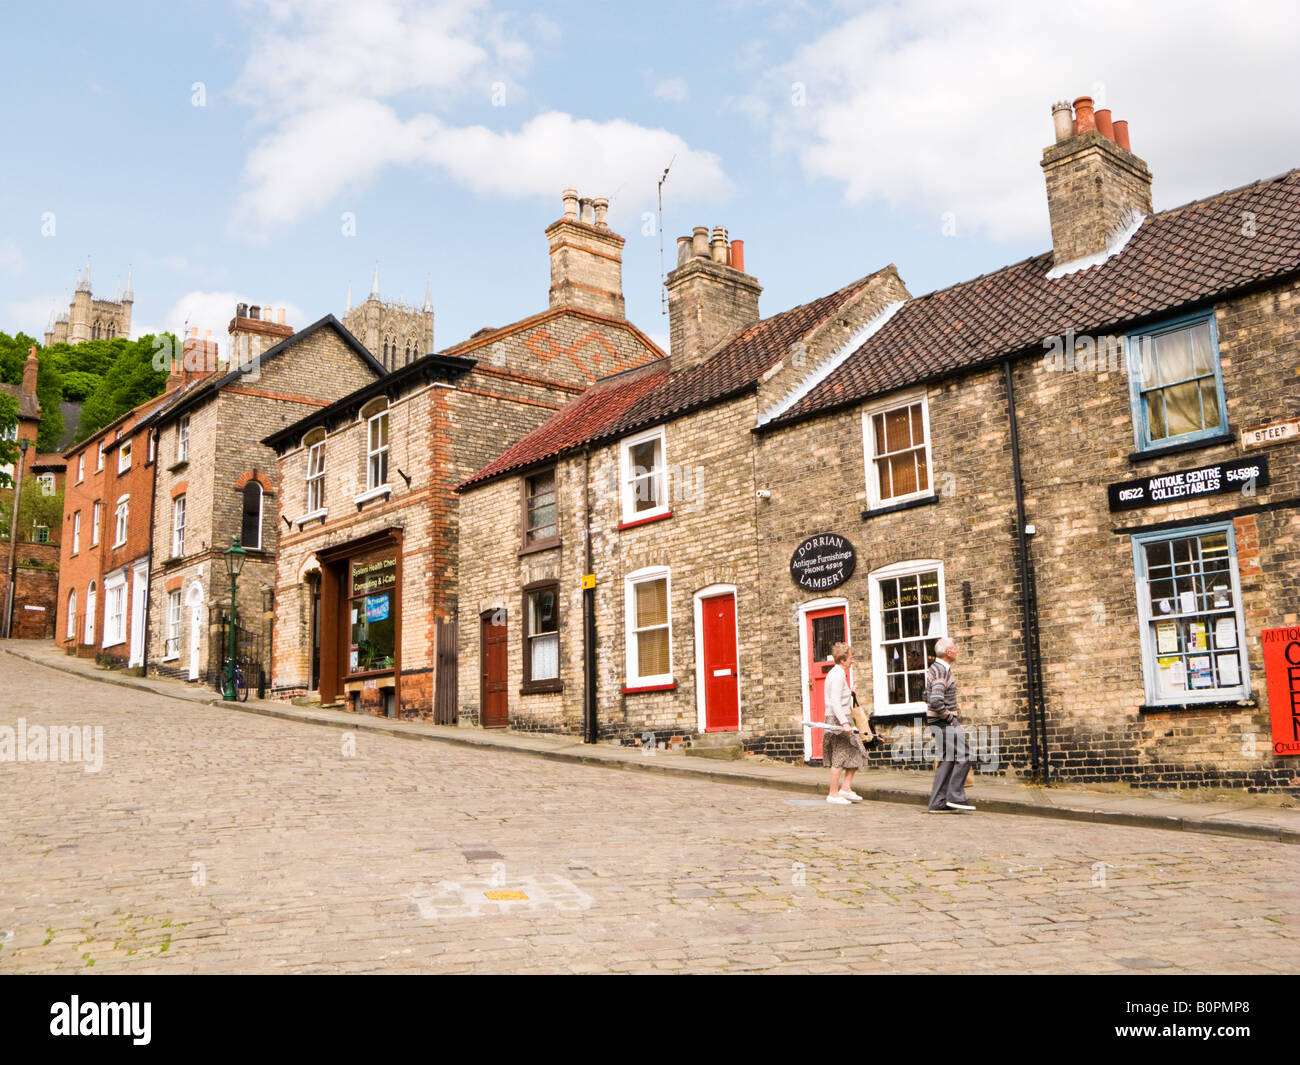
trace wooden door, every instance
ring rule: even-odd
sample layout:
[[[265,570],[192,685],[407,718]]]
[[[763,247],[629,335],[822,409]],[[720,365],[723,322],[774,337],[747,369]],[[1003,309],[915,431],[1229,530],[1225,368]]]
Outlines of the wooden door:
[[[834,665],[830,650],[835,643],[845,641],[847,628],[846,607],[837,606],[805,613],[805,660],[803,672],[808,691],[809,720],[823,723],[825,719],[824,687],[826,675]],[[821,758],[824,734],[822,729],[812,728],[808,748],[810,760]]]
[[[481,687],[482,727],[487,728],[502,728],[508,726],[507,673],[507,630],[504,611],[490,611],[481,616]]]
[[[737,731],[739,726],[739,689],[735,594],[730,592],[701,599],[701,634],[705,720],[705,732]]]

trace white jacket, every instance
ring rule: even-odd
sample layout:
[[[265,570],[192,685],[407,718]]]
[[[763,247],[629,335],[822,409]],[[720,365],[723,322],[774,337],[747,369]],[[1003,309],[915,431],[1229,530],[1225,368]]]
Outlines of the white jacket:
[[[826,675],[824,690],[825,719],[828,724],[833,723],[852,726],[852,692],[843,666],[837,663]]]

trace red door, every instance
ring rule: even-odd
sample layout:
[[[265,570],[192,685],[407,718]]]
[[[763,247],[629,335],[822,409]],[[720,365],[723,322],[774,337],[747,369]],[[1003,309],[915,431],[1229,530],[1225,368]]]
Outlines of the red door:
[[[736,604],[734,594],[729,592],[701,599],[703,682],[706,732],[738,731],[739,721],[738,660],[736,633]]]
[[[508,726],[507,681],[507,631],[503,611],[493,611],[483,615],[481,619],[481,682],[482,726],[486,728],[502,728]]]
[[[840,606],[805,613],[805,646],[806,660],[804,664],[805,683],[808,689],[808,703],[810,720],[821,723],[825,720],[824,688],[826,675],[834,665],[830,650],[835,643],[844,641],[847,627],[846,607]],[[822,755],[824,731],[813,727],[810,731],[810,759],[819,759]]]

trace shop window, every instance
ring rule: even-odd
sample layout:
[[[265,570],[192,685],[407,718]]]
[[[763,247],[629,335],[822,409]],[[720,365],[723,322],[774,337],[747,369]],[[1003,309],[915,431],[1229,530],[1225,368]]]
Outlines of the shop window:
[[[528,692],[560,690],[559,657],[558,582],[547,582],[527,586],[524,591],[523,614],[524,618],[523,691]]]
[[[1227,414],[1213,312],[1128,336],[1129,376],[1137,447],[1139,451],[1219,436],[1227,430]]]
[[[173,503],[173,535],[171,555],[174,558],[180,558],[184,556],[186,508],[186,494],[181,494],[176,497]]]
[[[943,569],[942,563],[935,561],[910,561],[883,567],[870,574],[869,591],[871,622],[873,695],[876,714],[915,714],[924,712],[924,672],[934,657],[934,645],[938,638],[947,635]]]
[[[868,498],[870,508],[886,506],[932,495],[930,451],[927,402],[924,396],[891,401],[889,405],[866,410],[863,415]]]
[[[241,545],[249,550],[260,550],[262,545],[263,501],[263,490],[261,484],[254,478],[248,482],[242,490]]]
[[[163,656],[165,660],[178,658],[181,623],[181,616],[182,598],[180,590],[175,590],[169,593]]]
[[[555,545],[559,542],[557,521],[556,490],[556,469],[552,469],[523,478],[524,548],[537,548]]]
[[[125,544],[128,535],[129,513],[129,495],[123,495],[117,502],[115,513],[115,535],[113,547],[119,547]]]
[[[620,441],[620,455],[622,475],[622,519],[626,523],[668,514],[668,508],[664,429],[660,427]]]
[[[1230,522],[1159,533],[1140,534],[1133,537],[1145,687],[1149,705],[1244,699],[1249,693],[1249,672],[1244,643],[1244,627],[1233,529]]]
[[[638,571],[628,576],[625,583],[626,654],[627,687],[638,687],[672,683],[670,598],[670,577],[668,568],[652,568]]]
[[[396,648],[395,633],[396,611],[396,557],[392,549],[357,557],[351,564],[350,634],[349,672],[354,674],[394,669]]]

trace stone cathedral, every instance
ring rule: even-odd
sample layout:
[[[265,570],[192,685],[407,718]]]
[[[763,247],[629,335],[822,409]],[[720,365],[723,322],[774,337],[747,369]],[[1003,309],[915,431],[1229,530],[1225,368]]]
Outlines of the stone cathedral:
[[[91,291],[90,268],[88,264],[81,278],[77,283],[74,295],[67,311],[59,312],[53,319],[45,334],[44,343],[46,347],[60,343],[77,344],[93,339],[129,338],[133,300],[132,284],[129,270],[125,289],[112,300],[94,298]]]
[[[433,352],[434,316],[430,284],[427,289],[423,309],[401,303],[381,300],[379,293],[378,267],[376,266],[370,296],[362,303],[353,308],[350,286],[343,324],[389,372]]]

